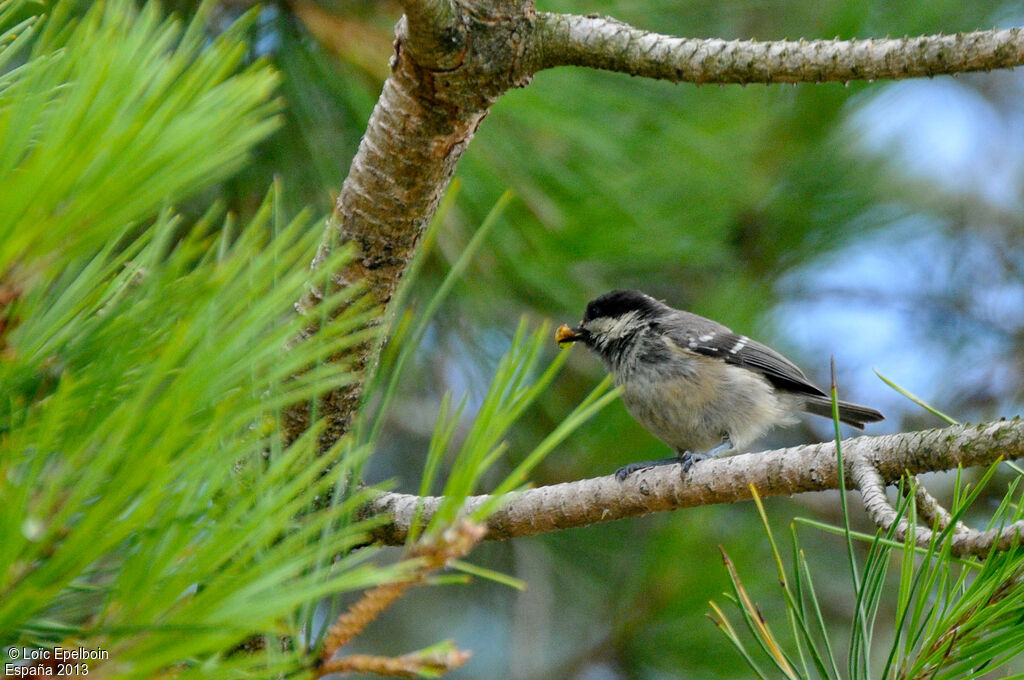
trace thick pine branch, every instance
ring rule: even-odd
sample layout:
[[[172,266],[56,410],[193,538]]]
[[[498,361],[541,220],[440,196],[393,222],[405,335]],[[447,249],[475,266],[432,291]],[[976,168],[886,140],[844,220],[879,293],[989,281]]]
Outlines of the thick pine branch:
[[[436,72],[421,67],[404,52],[400,25],[392,71],[373,111],[328,226],[328,234],[313,265],[317,267],[327,257],[334,242],[355,243],[360,254],[347,269],[334,275],[337,286],[359,283],[367,286],[374,302],[386,307],[419,241],[455,171],[455,166],[488,109],[475,97],[454,102],[445,98]],[[326,394],[319,407],[327,423],[322,438],[322,449],[327,449],[347,432],[360,399],[361,381]],[[374,363],[380,345],[370,342],[359,349],[351,364],[358,373]],[[290,439],[296,439],[308,426],[308,413],[292,409],[287,424]]]
[[[360,255],[346,270],[333,275],[338,286],[360,282],[368,287],[372,300],[386,308],[441,197],[451,181],[456,166],[479,125],[501,93],[530,80],[489,57],[497,54],[507,59],[517,51],[506,39],[519,23],[513,19],[487,15],[482,9],[470,15],[462,5],[449,4],[446,0],[406,0],[406,15],[398,22],[391,69],[344,182],[321,250],[313,264],[319,266],[336,242],[355,243]],[[320,441],[324,451],[346,434],[359,403],[362,385],[361,380],[326,395],[319,406],[327,425]],[[368,343],[348,360],[357,373],[375,364],[380,344]],[[286,423],[289,439],[295,439],[309,426],[309,413],[293,408]]]
[[[755,486],[760,496],[777,496],[838,488],[835,443],[829,442],[703,461],[693,467],[684,480],[678,466],[663,466],[636,473],[622,483],[609,476],[530,489],[509,496],[508,501],[488,519],[488,539],[500,540],[562,530],[663,511],[751,499],[750,484]],[[861,462],[870,465],[886,483],[899,480],[903,475],[991,464],[1001,458],[1010,459],[1024,456],[1024,421],[1016,419],[977,426],[967,426],[882,436],[863,436],[842,442],[843,453],[849,469]],[[385,492],[362,510],[363,517],[387,514],[390,521],[374,530],[373,538],[386,544],[403,545],[418,505],[422,504],[422,521],[427,523],[442,499]],[[478,508],[488,497],[478,496],[467,499],[466,512]]]

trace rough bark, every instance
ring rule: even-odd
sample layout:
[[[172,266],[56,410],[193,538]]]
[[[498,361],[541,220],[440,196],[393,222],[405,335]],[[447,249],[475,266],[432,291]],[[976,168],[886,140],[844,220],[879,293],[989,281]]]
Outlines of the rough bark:
[[[317,268],[335,242],[351,242],[359,248],[359,257],[345,270],[334,275],[336,285],[358,283],[366,285],[375,302],[385,309],[465,150],[491,105],[507,89],[527,84],[531,75],[517,65],[527,27],[534,15],[528,3],[495,3],[471,9],[443,2],[406,2],[406,16],[398,23],[390,75],[375,106],[339,196],[322,248],[313,265]],[[320,443],[325,450],[347,432],[360,400],[361,381],[327,395],[320,404],[321,414],[328,422]],[[362,346],[350,360],[354,371],[362,372],[375,361],[380,343],[372,342]],[[289,413],[287,429],[292,440],[308,426],[308,414],[300,410]]]

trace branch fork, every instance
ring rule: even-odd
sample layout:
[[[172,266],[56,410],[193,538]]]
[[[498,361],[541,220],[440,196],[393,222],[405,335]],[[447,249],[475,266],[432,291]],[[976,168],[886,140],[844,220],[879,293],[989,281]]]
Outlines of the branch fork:
[[[870,461],[862,457],[848,461],[852,483],[860,491],[866,512],[875,524],[886,533],[894,528],[893,539],[905,542],[912,524],[891,503],[885,491],[885,482]],[[983,531],[971,528],[958,521],[952,531],[951,552],[960,557],[972,556],[983,558],[993,550],[1004,551],[1019,545],[1024,529],[1024,521],[1019,521],[1004,527]],[[915,503],[919,518],[926,523],[913,525],[914,543],[920,547],[927,547],[935,540],[936,534],[945,532],[953,521],[950,513],[915,479]]]

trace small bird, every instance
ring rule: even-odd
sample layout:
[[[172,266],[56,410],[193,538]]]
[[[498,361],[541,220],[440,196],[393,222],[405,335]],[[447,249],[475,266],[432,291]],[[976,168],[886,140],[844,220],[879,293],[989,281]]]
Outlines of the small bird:
[[[832,418],[832,399],[808,380],[800,368],[777,352],[714,321],[669,306],[637,290],[614,290],[590,301],[580,324],[575,329],[562,324],[554,336],[559,345],[581,342],[598,354],[622,390],[622,399],[629,413],[655,436],[675,450],[678,456],[626,465],[615,473],[620,482],[638,470],[680,462],[684,476],[695,462],[746,446],[775,426],[795,423],[798,411]],[[837,403],[840,421],[863,430],[864,424],[885,419],[876,409],[841,401]]]

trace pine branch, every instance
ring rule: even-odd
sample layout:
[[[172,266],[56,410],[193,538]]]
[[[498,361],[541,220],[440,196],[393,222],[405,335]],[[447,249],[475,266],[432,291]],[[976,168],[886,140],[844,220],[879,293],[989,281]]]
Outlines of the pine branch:
[[[358,672],[363,673],[371,673],[384,676],[408,678],[433,678],[460,667],[469,659],[470,653],[456,649],[452,649],[441,653],[427,653],[417,652],[395,657],[387,657],[359,654],[342,657],[327,662],[320,668],[318,678],[326,675]]]
[[[903,79],[1012,67],[1024,63],[1024,32],[1019,28],[895,39],[798,41],[767,41],[681,38],[645,31],[609,18],[560,14],[540,14],[537,23],[542,68],[566,65],[583,66],[678,82],[730,84],[762,83],[845,82],[856,80]]]
[[[489,517],[487,539],[500,540],[562,530],[663,511],[751,499],[750,484],[755,486],[760,496],[777,496],[839,488],[834,441],[702,461],[683,479],[677,466],[663,466],[636,473],[622,483],[609,476],[530,489],[508,497],[507,503]],[[1024,421],[1016,419],[973,426],[962,426],[893,435],[856,437],[842,442],[851,488],[855,488],[851,471],[871,467],[884,482],[897,482],[903,475],[991,464],[999,460],[1024,456]],[[394,546],[404,542],[418,505],[422,504],[421,521],[426,524],[442,499],[386,492],[361,510],[363,518],[386,513],[392,520],[374,530],[374,539]],[[490,497],[478,495],[467,500],[466,511],[477,508]]]

